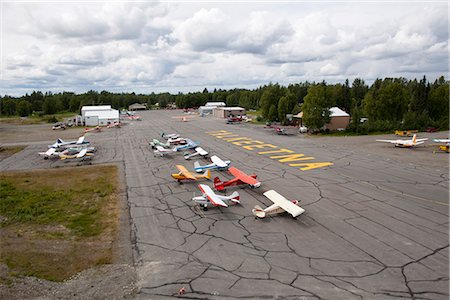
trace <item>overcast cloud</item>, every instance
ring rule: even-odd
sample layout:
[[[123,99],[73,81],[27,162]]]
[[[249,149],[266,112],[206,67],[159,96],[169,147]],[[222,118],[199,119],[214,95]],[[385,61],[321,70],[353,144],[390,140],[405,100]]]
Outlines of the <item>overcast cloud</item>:
[[[19,95],[37,90],[58,92],[63,91],[85,92],[89,90],[146,93],[167,91],[174,93],[219,88],[252,88],[271,82],[284,84],[307,81],[326,81],[332,83],[361,78],[370,84],[375,78],[394,77],[420,78],[425,74],[430,81],[444,74],[448,80],[449,62],[449,7],[446,2],[420,3],[331,3],[291,2],[285,3],[161,2],[64,3],[46,2],[23,3],[1,2],[2,40],[1,70],[2,90],[0,94]]]

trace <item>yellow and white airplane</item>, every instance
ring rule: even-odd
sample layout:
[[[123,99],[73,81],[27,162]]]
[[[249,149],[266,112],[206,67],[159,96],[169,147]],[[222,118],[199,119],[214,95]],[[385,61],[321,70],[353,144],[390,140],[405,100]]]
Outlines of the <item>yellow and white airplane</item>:
[[[414,134],[411,140],[375,140],[378,142],[382,142],[391,143],[395,145],[395,147],[410,148],[414,147],[418,145],[424,144],[424,141],[428,140],[428,138],[424,138],[418,139],[417,138],[416,134]]]
[[[439,150],[449,153],[450,151],[450,139],[433,139],[434,142],[439,143],[444,143],[444,145],[439,145]]]
[[[59,156],[61,160],[72,159],[78,159],[82,160],[91,159],[94,155],[93,153],[89,153],[87,148],[83,148],[79,153],[72,155],[66,155],[62,154]]]
[[[184,166],[180,165],[176,165],[176,166],[180,173],[175,173],[170,175],[180,183],[184,180],[191,180],[195,181],[203,179],[205,179],[209,180],[211,176],[210,171],[211,170],[208,170],[204,173],[201,175],[194,175],[187,170]]]
[[[275,191],[274,190],[270,190],[262,194],[265,196],[274,203],[274,204],[264,209],[257,205],[252,210],[253,215],[257,218],[263,218],[269,215],[273,215],[278,214],[285,212],[289,213],[294,219],[305,211],[305,210],[298,205],[299,201],[296,200],[290,201]]]

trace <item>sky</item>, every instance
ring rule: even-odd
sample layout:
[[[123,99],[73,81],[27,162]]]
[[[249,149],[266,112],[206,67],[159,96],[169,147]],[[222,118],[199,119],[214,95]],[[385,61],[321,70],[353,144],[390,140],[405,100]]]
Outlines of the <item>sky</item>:
[[[0,70],[1,88],[0,95],[20,96],[35,90],[57,92],[67,91],[82,93],[91,90],[116,92],[155,93],[166,92],[175,93],[218,89],[247,88],[252,89],[271,82],[285,85],[307,81],[312,82],[342,83],[359,78],[370,84],[377,78],[400,77],[421,79],[425,75],[430,82],[443,75],[448,79],[449,67],[449,4],[445,1],[379,1],[375,2],[339,1],[142,1],[13,1],[1,0],[1,61]]]

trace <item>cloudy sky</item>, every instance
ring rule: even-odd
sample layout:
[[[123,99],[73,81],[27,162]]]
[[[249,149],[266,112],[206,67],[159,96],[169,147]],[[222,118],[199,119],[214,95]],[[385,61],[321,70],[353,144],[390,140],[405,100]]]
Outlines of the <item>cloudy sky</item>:
[[[448,80],[449,64],[449,6],[446,1],[422,2],[322,2],[300,1],[278,2],[235,1],[231,2],[215,1],[116,2],[86,1],[79,2],[47,1],[11,2],[1,1],[1,95],[21,95],[36,90],[57,92],[62,91],[85,92],[89,90],[146,93],[167,91],[173,93],[219,88],[253,88],[271,82],[284,84],[308,81],[344,82],[347,77],[352,82],[354,78],[361,78],[370,84],[375,78],[394,77],[421,78],[425,74],[430,81],[444,74]]]

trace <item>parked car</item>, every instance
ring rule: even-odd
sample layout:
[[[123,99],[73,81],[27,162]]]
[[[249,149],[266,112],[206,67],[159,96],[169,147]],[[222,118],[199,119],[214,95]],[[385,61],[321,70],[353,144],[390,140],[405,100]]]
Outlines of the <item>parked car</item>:
[[[430,133],[437,132],[437,129],[433,127],[428,127],[426,130],[426,132]]]
[[[299,133],[307,133],[308,132],[308,128],[304,126],[300,126],[302,127],[299,127]]]
[[[59,123],[55,123],[52,127],[52,130],[56,130],[61,129],[65,130],[66,128],[66,124],[62,122],[57,122]]]

